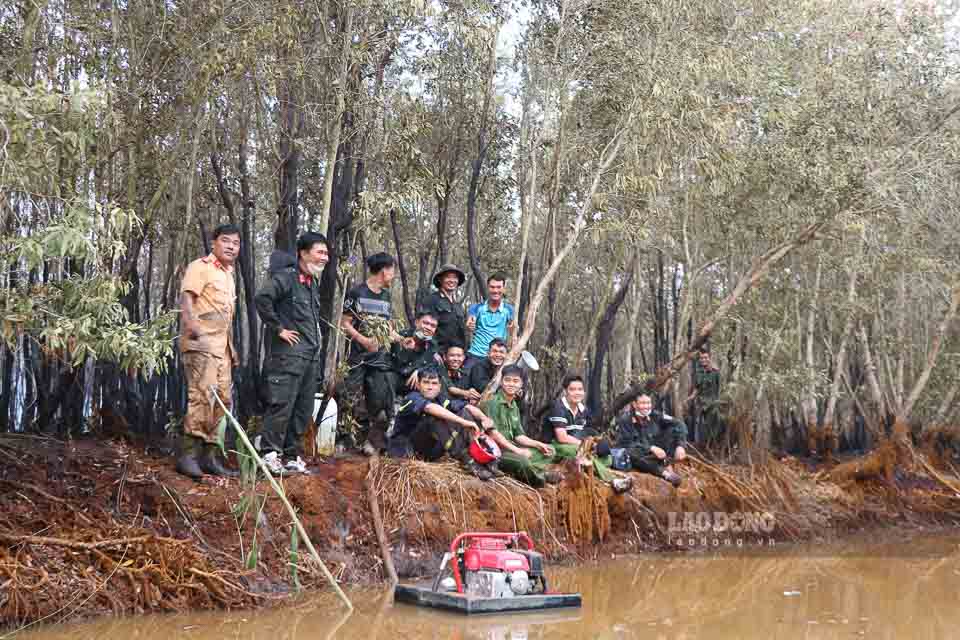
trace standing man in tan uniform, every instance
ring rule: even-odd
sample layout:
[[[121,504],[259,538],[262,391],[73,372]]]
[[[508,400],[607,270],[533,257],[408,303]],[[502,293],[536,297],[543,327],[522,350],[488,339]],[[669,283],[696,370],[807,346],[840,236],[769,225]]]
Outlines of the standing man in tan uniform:
[[[237,473],[224,467],[218,452],[217,431],[223,412],[209,391],[212,386],[217,387],[217,393],[225,405],[231,406],[232,367],[240,361],[232,341],[232,324],[236,301],[236,293],[233,269],[240,247],[240,231],[235,225],[227,224],[214,229],[212,253],[189,264],[184,276],[181,289],[181,329],[180,344],[188,391],[188,404],[183,426],[184,433],[176,469],[181,474],[198,480],[205,473],[218,476],[235,477]]]

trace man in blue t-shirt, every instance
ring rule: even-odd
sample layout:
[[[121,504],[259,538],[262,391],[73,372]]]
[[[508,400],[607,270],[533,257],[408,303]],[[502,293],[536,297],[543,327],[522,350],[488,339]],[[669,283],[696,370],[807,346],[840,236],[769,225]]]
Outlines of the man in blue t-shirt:
[[[498,338],[509,345],[511,341],[511,333],[516,323],[514,306],[504,300],[505,276],[497,272],[487,279],[487,298],[484,302],[471,305],[468,310],[467,329],[472,335],[466,361],[462,368],[466,374],[476,363],[487,359],[491,340]]]

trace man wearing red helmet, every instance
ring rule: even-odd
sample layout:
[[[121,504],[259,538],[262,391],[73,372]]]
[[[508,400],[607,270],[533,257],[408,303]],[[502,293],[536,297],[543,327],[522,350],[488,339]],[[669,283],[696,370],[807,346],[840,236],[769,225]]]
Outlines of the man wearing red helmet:
[[[503,475],[495,467],[495,461],[485,465],[480,464],[470,456],[469,446],[481,429],[485,431],[494,428],[494,424],[480,409],[461,400],[451,400],[443,394],[439,373],[435,368],[429,367],[419,372],[416,390],[408,394],[401,405],[387,447],[388,454],[392,457],[417,457],[433,462],[446,455],[460,461],[469,472],[482,480]]]

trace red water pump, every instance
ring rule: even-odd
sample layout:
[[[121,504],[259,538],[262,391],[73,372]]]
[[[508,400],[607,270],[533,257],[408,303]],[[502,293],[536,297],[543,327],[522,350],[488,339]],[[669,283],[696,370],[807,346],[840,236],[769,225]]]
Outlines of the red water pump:
[[[458,536],[452,541],[449,554],[445,554],[444,561],[437,579],[438,583],[448,560],[452,570],[457,592],[475,597],[500,598],[530,595],[534,593],[547,593],[547,587],[542,554],[535,551],[531,538],[524,532],[509,533],[465,533]]]

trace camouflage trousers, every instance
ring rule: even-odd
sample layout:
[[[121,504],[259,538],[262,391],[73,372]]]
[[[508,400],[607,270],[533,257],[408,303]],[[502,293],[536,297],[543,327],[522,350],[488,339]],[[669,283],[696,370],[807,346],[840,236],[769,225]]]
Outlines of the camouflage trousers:
[[[218,357],[210,353],[191,351],[182,354],[188,396],[187,409],[183,425],[184,434],[212,444],[216,442],[218,425],[224,413],[210,392],[210,387],[214,387],[225,406],[230,407],[232,402],[232,361],[228,354]]]

